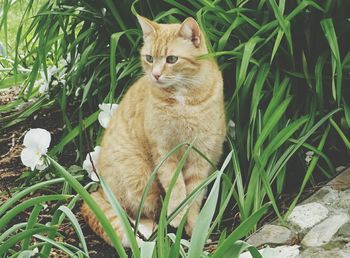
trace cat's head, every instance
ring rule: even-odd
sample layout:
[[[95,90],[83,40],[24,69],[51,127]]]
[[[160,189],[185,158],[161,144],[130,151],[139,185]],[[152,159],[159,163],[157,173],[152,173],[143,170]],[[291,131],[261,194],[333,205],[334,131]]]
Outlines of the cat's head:
[[[141,50],[141,60],[144,71],[149,80],[159,87],[167,87],[173,85],[190,84],[194,84],[200,70],[201,62],[197,57],[208,52],[205,42],[198,24],[193,18],[188,18],[181,24],[161,24],[151,21],[143,17],[137,16],[143,32],[144,44]]]

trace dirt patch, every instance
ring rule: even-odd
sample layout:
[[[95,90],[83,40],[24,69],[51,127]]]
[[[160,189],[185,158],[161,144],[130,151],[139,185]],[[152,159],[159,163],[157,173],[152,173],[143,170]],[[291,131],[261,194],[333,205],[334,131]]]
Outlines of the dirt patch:
[[[0,90],[0,106],[4,105],[11,102],[13,100],[17,98],[19,91],[20,93],[20,88],[18,87],[11,87],[6,89]]]

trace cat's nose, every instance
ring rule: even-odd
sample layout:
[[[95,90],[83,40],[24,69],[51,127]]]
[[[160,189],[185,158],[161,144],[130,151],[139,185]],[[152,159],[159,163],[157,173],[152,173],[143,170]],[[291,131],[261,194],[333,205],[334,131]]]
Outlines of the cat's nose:
[[[153,74],[155,73],[152,74],[154,78],[158,81],[161,75],[162,74]]]

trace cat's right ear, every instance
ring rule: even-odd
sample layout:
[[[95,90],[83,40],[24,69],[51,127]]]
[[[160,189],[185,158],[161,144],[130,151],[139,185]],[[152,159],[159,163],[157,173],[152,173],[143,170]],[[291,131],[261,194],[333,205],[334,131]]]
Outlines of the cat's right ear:
[[[153,22],[146,18],[139,15],[137,15],[137,19],[138,19],[140,25],[143,32],[143,37],[145,38],[149,36],[150,35],[155,32],[157,25],[157,24]]]

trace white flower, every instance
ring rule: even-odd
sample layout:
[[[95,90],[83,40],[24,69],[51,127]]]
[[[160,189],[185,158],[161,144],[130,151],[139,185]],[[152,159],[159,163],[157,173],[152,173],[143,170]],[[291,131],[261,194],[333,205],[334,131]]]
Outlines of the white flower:
[[[310,151],[306,152],[306,154],[305,161],[308,166],[311,161],[314,154],[314,152],[313,151]]]
[[[37,82],[39,84],[40,84],[38,92],[42,94],[49,90],[49,83],[51,82],[52,78],[53,75],[59,71],[59,69],[55,66],[54,66],[47,69],[47,78],[46,75],[43,71],[40,72],[41,76],[42,79]]]
[[[39,249],[37,247],[33,249],[33,253],[34,255],[38,253],[39,253]]]
[[[20,258],[25,258],[34,257],[39,253],[39,249],[37,247],[32,250],[27,250],[23,251],[20,253],[19,253],[17,257]]]
[[[229,135],[233,138],[235,138],[236,133],[235,124],[233,121],[234,120],[229,120],[228,127],[228,131]]]
[[[102,127],[107,128],[108,125],[114,111],[117,109],[118,105],[119,104],[115,104],[103,103],[104,104],[99,104],[99,108],[101,111],[99,114],[98,119]]]
[[[21,160],[24,165],[31,168],[32,172],[35,168],[41,170],[45,169],[47,166],[43,157],[42,156],[46,154],[51,140],[51,135],[47,130],[39,128],[34,129],[30,129],[24,137],[23,145],[25,146],[21,153]]]
[[[99,179],[97,175],[94,170],[94,167],[96,170],[96,166],[100,150],[100,147],[98,146],[97,145],[94,149],[94,151],[87,154],[86,157],[86,158],[83,163],[83,169],[85,169],[88,173],[88,177],[89,175],[90,179],[96,182],[99,182]]]
[[[40,85],[38,90],[40,94],[43,94],[48,91],[49,87],[49,82],[44,80],[39,80],[38,82]]]

